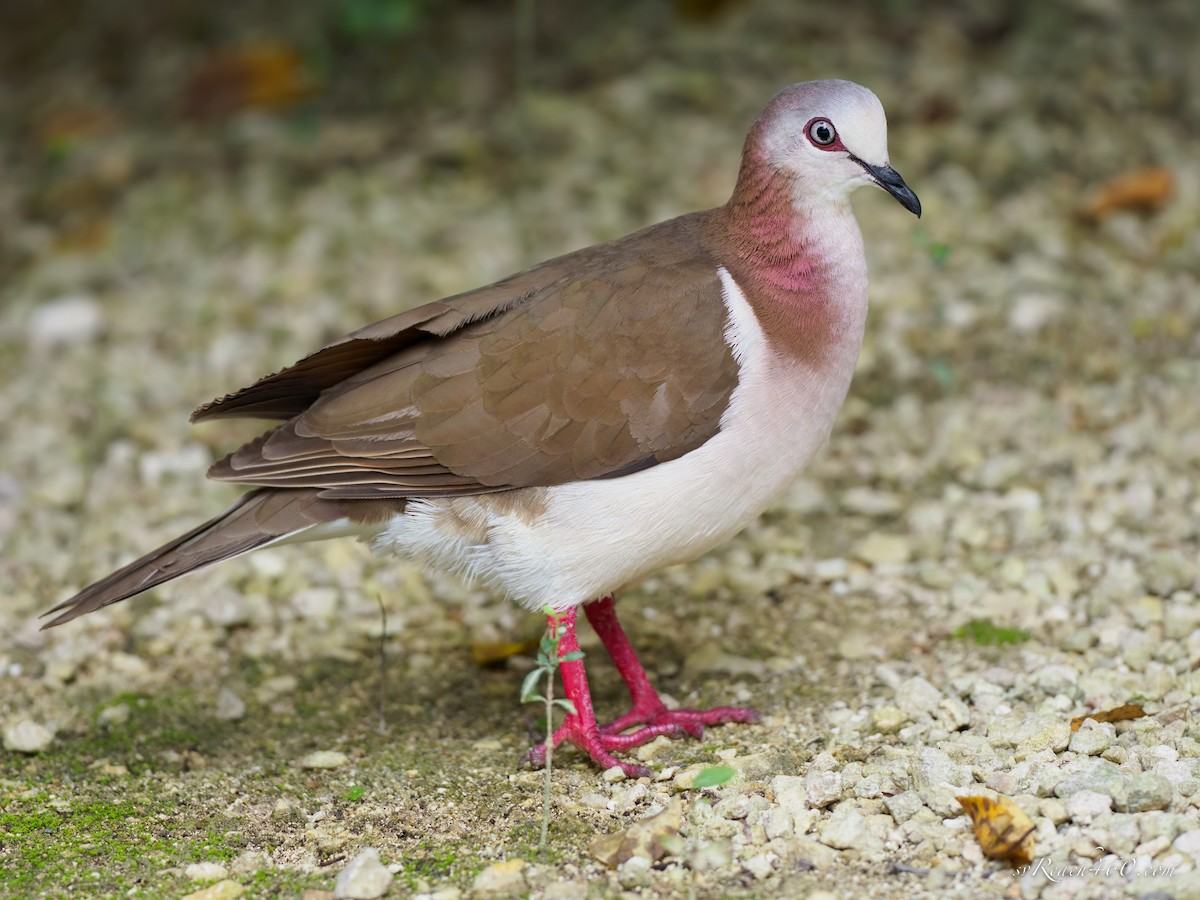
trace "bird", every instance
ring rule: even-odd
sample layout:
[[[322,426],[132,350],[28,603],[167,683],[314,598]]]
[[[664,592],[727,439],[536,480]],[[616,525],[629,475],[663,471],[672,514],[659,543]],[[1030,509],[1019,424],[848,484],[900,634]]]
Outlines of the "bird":
[[[293,364],[195,410],[192,422],[240,416],[270,421],[269,430],[212,464],[208,477],[252,487],[226,511],[92,584],[46,613],[54,627],[211,564],[277,544],[357,535],[381,554],[396,554],[456,573],[545,615],[558,638],[559,670],[569,707],[549,746],[573,744],[600,767],[642,777],[650,770],[615,755],[663,735],[701,737],[706,726],[758,721],[753,708],[670,709],[652,685],[616,615],[615,593],[662,567],[695,559],[731,538],[768,508],[826,442],[849,388],[863,339],[867,309],[867,270],[863,240],[848,197],[860,185],[879,187],[919,218],[921,202],[889,162],[885,109],[870,89],[842,79],[792,83],[769,100],[747,133],[734,190],[723,206],[675,217],[614,240],[558,256],[493,284],[419,306],[354,331]],[[596,717],[575,627],[581,607],[630,692],[630,711],[604,725]],[[545,742],[525,754],[536,767],[548,756]]]

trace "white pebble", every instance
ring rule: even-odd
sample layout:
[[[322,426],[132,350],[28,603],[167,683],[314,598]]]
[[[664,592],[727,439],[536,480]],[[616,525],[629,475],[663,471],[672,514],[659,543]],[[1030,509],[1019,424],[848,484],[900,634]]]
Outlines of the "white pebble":
[[[23,719],[6,727],[3,732],[3,744],[6,749],[16,752],[32,754],[43,752],[51,746],[54,740],[54,733],[44,726],[29,719]]]
[[[94,337],[100,332],[103,322],[102,310],[94,298],[84,295],[66,295],[41,304],[32,311],[26,324],[26,333],[32,345],[40,347],[48,347],[85,341]]]
[[[356,855],[337,876],[334,887],[334,897],[338,900],[374,900],[386,894],[392,883],[394,876],[381,862],[378,850],[374,848],[365,848]]]
[[[210,881],[220,881],[228,877],[228,870],[222,865],[212,862],[199,862],[190,864],[185,867],[184,874],[189,880],[197,882]]]
[[[334,769],[346,765],[349,761],[346,755],[338,751],[314,751],[301,759],[298,764],[301,769]]]

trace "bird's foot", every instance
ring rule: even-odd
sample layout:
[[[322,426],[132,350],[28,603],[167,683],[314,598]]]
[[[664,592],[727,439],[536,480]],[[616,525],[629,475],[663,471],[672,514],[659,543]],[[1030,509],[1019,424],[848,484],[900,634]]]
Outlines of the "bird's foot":
[[[671,723],[648,725],[629,734],[602,733],[593,721],[589,729],[577,716],[569,716],[553,735],[552,744],[556,748],[565,741],[581,750],[603,769],[618,767],[631,779],[651,775],[653,771],[645,766],[620,760],[612,752],[632,749],[650,741],[660,735],[678,736],[684,733],[678,725]],[[545,767],[547,753],[545,741],[533,747],[524,758],[534,768]]]
[[[701,740],[706,726],[729,723],[753,723],[759,720],[758,712],[748,707],[717,707],[709,709],[667,709],[660,701],[655,707],[635,708],[612,722],[590,728],[576,716],[569,716],[554,734],[552,741],[555,748],[565,742],[579,748],[603,769],[618,767],[629,777],[634,778],[652,775],[648,767],[619,760],[611,751],[626,751],[647,743],[661,735],[674,738],[686,735]],[[534,768],[543,768],[546,760],[546,746],[544,742],[534,746],[524,758]],[[626,730],[637,725],[642,726],[626,734]]]
[[[550,633],[557,642],[564,692],[573,709],[552,736],[549,745],[554,748],[565,742],[576,746],[603,769],[618,767],[629,777],[642,777],[652,774],[648,767],[619,760],[613,752],[627,751],[647,743],[659,736],[702,738],[706,726],[727,723],[753,723],[760,718],[752,708],[726,706],[709,709],[668,709],[651,685],[616,619],[611,596],[584,606],[585,610],[617,666],[631,693],[632,709],[606,726],[597,724],[577,639],[575,608],[548,616]],[[545,767],[548,744],[544,742],[532,748],[523,758],[535,768]]]
[[[758,713],[750,707],[721,706],[708,709],[668,709],[655,694],[653,699],[635,703],[630,711],[610,723],[599,726],[601,735],[617,735],[636,725],[646,726],[633,732],[631,736],[653,729],[661,729],[650,737],[662,734],[688,735],[696,739],[703,739],[705,726],[732,723],[754,723],[760,720]]]

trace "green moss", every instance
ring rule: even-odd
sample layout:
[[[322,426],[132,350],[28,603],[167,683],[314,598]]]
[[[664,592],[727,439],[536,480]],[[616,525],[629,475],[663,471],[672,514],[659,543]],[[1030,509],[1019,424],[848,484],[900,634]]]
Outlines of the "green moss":
[[[1024,630],[998,626],[987,620],[974,619],[970,621],[955,631],[954,636],[961,639],[968,639],[980,645],[1009,645],[1023,643],[1031,639],[1032,635]]]
[[[457,846],[441,846],[432,843],[426,846],[422,854],[404,862],[402,872],[410,882],[415,883],[419,879],[444,880],[461,874],[459,863],[459,850]]]

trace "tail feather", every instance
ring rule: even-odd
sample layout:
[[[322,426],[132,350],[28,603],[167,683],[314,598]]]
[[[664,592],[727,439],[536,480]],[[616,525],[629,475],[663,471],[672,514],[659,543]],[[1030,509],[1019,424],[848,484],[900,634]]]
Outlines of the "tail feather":
[[[317,490],[259,490],[247,494],[222,514],[123,567],[50,610],[45,615],[60,614],[44,625],[43,629],[59,625],[203,567],[250,551],[312,527],[333,522],[347,516],[347,502],[321,498]]]

